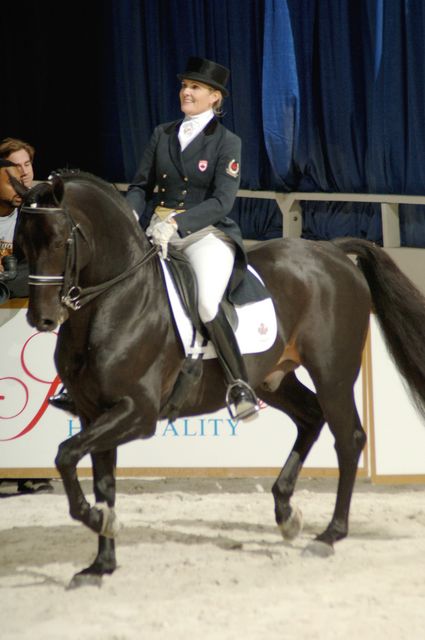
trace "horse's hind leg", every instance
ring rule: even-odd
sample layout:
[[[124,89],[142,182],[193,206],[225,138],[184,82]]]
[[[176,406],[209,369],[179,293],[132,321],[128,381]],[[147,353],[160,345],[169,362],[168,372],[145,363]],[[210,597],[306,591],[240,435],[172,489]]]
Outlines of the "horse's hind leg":
[[[339,477],[336,502],[334,512],[331,520],[325,531],[316,537],[316,541],[323,544],[310,545],[308,550],[321,555],[329,555],[332,551],[333,543],[347,536],[350,505],[360,456],[366,442],[366,435],[362,427],[355,404],[352,384],[337,382],[335,380],[333,384],[328,384],[325,389],[317,386],[319,399],[330,429],[335,439],[335,448],[337,456],[339,469]]]
[[[116,449],[108,451],[92,454],[93,482],[94,493],[97,507],[103,510],[103,504],[107,507],[109,514],[113,513],[113,509],[115,504],[115,486]],[[98,552],[96,557],[91,565],[74,576],[69,586],[71,589],[82,584],[91,584],[100,585],[102,575],[106,573],[111,574],[116,568],[115,542],[113,537],[108,537],[104,535],[98,535]]]
[[[285,412],[294,422],[298,431],[296,439],[290,454],[277,479],[272,488],[275,506],[275,518],[283,536],[287,540],[292,540],[299,534],[302,524],[300,511],[290,505],[290,501],[295,489],[297,479],[307,456],[318,437],[324,424],[323,414],[315,394],[298,380],[294,373],[289,373],[285,377],[277,391],[270,394],[261,393],[261,397],[272,406]]]

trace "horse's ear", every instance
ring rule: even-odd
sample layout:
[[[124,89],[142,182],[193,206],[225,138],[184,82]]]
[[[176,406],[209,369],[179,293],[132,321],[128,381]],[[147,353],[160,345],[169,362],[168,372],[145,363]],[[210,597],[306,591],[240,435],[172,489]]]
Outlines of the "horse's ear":
[[[57,206],[61,206],[60,205],[64,196],[65,189],[64,187],[64,183],[61,177],[57,174],[53,173],[50,178],[52,186],[52,190],[53,196],[56,202]]]
[[[12,186],[17,194],[23,198],[28,193],[29,189],[24,185],[15,177],[8,171],[6,171],[8,176],[9,181]]]
[[[52,189],[52,185],[48,182],[39,182],[30,190],[24,201],[25,206],[30,206],[34,204],[41,207],[45,206],[50,207],[53,205],[56,206],[56,203],[54,199]]]

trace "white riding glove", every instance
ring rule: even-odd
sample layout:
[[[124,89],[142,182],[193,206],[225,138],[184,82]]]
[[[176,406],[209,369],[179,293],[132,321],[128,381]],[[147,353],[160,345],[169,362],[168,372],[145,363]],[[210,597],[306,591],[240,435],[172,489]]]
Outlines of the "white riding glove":
[[[152,231],[155,225],[159,223],[160,222],[160,218],[155,214],[151,217],[150,223],[146,230],[146,234],[150,239],[152,236]]]
[[[171,238],[177,231],[177,223],[170,217],[165,220],[157,223],[153,225],[152,229],[148,229],[150,235],[154,244],[161,246],[162,257],[166,259],[168,252],[168,244]]]
[[[162,220],[158,215],[154,213],[151,218],[150,223],[145,232],[148,237],[152,239],[152,231],[154,227],[162,221]],[[175,213],[173,210],[164,220],[167,221],[174,219]]]

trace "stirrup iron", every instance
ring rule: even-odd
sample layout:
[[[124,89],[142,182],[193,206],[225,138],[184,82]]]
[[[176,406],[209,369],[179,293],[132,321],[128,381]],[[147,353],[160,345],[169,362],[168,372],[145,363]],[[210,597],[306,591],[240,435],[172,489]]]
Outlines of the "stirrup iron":
[[[244,420],[257,417],[259,410],[258,400],[255,393],[249,385],[249,384],[239,378],[228,385],[226,393],[226,405],[232,419]],[[235,408],[235,411],[232,410],[232,404]]]

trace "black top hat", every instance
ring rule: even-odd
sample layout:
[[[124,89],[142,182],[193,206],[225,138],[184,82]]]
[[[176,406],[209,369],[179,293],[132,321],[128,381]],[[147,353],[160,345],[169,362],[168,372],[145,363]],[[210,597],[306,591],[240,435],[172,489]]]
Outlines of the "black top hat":
[[[181,80],[186,79],[193,80],[197,80],[221,91],[224,96],[229,96],[228,92],[225,86],[231,72],[225,67],[219,64],[209,60],[197,57],[190,57],[187,63],[186,70],[182,73],[176,76]]]
[[[3,158],[0,158],[0,168],[9,167],[14,167],[17,165],[11,161],[8,160]]]

